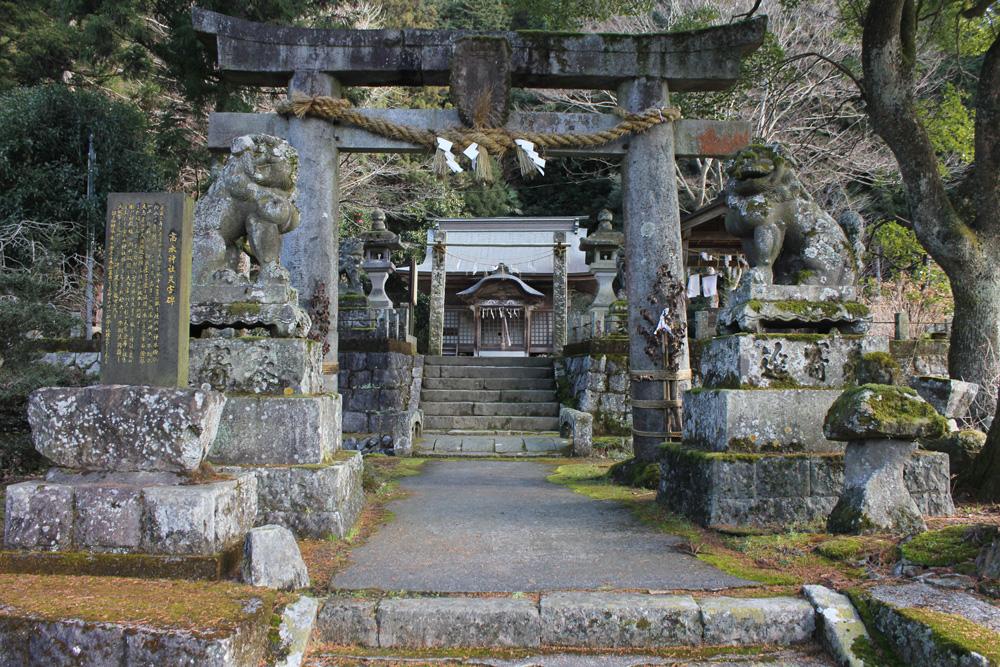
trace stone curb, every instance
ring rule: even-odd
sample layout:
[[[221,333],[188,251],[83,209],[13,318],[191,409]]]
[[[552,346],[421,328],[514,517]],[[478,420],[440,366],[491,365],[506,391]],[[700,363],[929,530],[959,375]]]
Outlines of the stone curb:
[[[809,601],[793,597],[751,598],[718,597],[697,599],[688,595],[656,595],[629,593],[578,592],[543,593],[539,601],[509,597],[423,597],[368,599],[331,596],[325,600],[318,619],[318,641],[329,644],[385,648],[532,647],[545,646],[601,648],[645,648],[666,646],[771,644],[784,646],[811,641],[817,626],[816,612]]]
[[[819,627],[817,633],[824,647],[841,667],[864,667],[864,659],[856,654],[853,649],[854,642],[860,637],[870,638],[863,622],[847,596],[820,585],[805,585],[802,592],[815,608]]]

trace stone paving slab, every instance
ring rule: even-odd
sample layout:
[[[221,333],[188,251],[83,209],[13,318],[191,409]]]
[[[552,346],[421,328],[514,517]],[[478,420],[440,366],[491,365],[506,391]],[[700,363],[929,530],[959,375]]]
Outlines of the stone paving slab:
[[[727,574],[677,549],[684,539],[657,531],[639,522],[625,506],[613,502],[596,500],[547,481],[553,466],[527,461],[430,461],[426,462],[420,475],[404,479],[400,485],[409,495],[386,506],[396,517],[350,554],[351,564],[332,579],[331,589],[369,589],[435,592],[522,592],[579,589],[645,590],[721,589],[753,583]]]
[[[338,596],[328,597],[319,616],[319,643],[387,648],[564,647],[639,649],[646,648],[712,646],[789,646],[811,642],[816,626],[816,614],[810,601],[791,597],[747,598],[712,597],[697,599],[691,596],[593,592],[560,592],[542,594],[538,602],[526,596],[480,597],[386,597],[379,600],[360,600]]]

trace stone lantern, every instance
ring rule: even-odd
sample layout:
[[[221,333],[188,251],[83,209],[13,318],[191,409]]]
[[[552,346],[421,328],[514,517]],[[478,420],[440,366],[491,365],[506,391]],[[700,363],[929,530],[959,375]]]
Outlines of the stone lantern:
[[[612,230],[612,213],[604,208],[598,215],[598,227],[595,232],[580,241],[580,246],[586,253],[586,262],[598,281],[598,292],[590,308],[595,313],[606,314],[616,298],[613,288],[613,283],[618,271],[618,257],[624,242],[624,233]]]
[[[385,222],[385,213],[380,209],[375,209],[372,215],[373,227],[371,231],[365,232],[360,235],[364,245],[364,259],[362,263],[362,267],[368,275],[371,282],[371,290],[368,296],[368,304],[371,309],[392,309],[394,305],[385,292],[385,285],[389,274],[396,270],[391,260],[391,251],[403,249],[398,236],[387,229]]]

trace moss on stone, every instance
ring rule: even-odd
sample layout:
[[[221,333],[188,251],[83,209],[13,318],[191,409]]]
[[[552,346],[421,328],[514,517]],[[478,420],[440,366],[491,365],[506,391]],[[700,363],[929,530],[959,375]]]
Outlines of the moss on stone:
[[[852,651],[862,660],[865,667],[908,667],[907,663],[900,658],[886,637],[876,628],[870,595],[861,588],[850,588],[843,592],[848,596],[869,633],[869,637],[859,636],[852,644]]]
[[[43,575],[76,575],[136,578],[171,578],[195,580],[218,580],[233,575],[238,569],[242,553],[242,545],[236,545],[215,555],[178,557],[146,554],[95,553],[89,552],[42,552],[0,551],[0,573],[17,573]]]
[[[246,315],[258,315],[261,311],[261,304],[253,302],[237,302],[229,304],[228,308],[232,316],[238,317]]]
[[[863,354],[856,369],[856,377],[858,384],[870,384],[897,385],[902,383],[902,370],[897,360],[890,353],[877,351]]]
[[[901,546],[901,553],[907,561],[920,565],[936,567],[954,565],[975,559],[980,549],[981,545],[971,538],[969,527],[959,525],[923,532]]]
[[[839,396],[827,413],[825,425],[830,437],[837,439],[891,438],[912,433],[914,438],[940,438],[948,431],[947,421],[928,403],[919,398],[917,392],[908,387],[878,384],[865,384],[847,390]],[[858,432],[858,427],[871,432],[867,434]]]
[[[185,630],[199,636],[216,636],[222,633],[229,634],[247,621],[266,622],[280,597],[273,591],[253,588],[228,582],[197,582],[177,580],[79,576],[52,576],[21,574],[0,574],[0,607],[50,620],[73,618],[88,622],[139,623],[160,628]],[[247,605],[251,600],[257,600],[259,604]]]
[[[960,616],[922,608],[901,608],[896,610],[900,615],[909,620],[924,625],[930,629],[932,638],[938,648],[963,655],[972,652],[980,654],[989,660],[989,664],[995,665],[1000,664],[1000,644],[997,640],[997,633],[989,627],[983,626]]]
[[[884,552],[894,547],[894,543],[888,539],[871,536],[840,536],[818,543],[815,548],[819,554],[829,559],[841,562],[854,562],[870,556]]]

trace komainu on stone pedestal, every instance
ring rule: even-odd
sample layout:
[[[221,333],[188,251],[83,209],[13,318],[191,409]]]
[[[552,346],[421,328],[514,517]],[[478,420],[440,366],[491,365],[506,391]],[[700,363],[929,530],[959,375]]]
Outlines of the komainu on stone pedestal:
[[[871,323],[868,309],[857,301],[853,286],[857,279],[854,246],[838,223],[815,203],[804,189],[794,173],[794,163],[783,147],[775,144],[746,147],[736,155],[729,168],[725,194],[729,209],[725,221],[726,231],[740,238],[750,266],[719,318],[719,333],[805,330],[823,333],[836,329],[843,333],[864,333]]]
[[[305,337],[311,325],[308,315],[298,304],[297,291],[291,288],[289,274],[280,262],[282,235],[298,227],[299,213],[294,203],[298,154],[285,140],[267,135],[246,135],[234,139],[231,154],[214,183],[196,207],[193,256],[192,323],[203,330],[236,328],[241,329],[265,328],[274,336]]]

